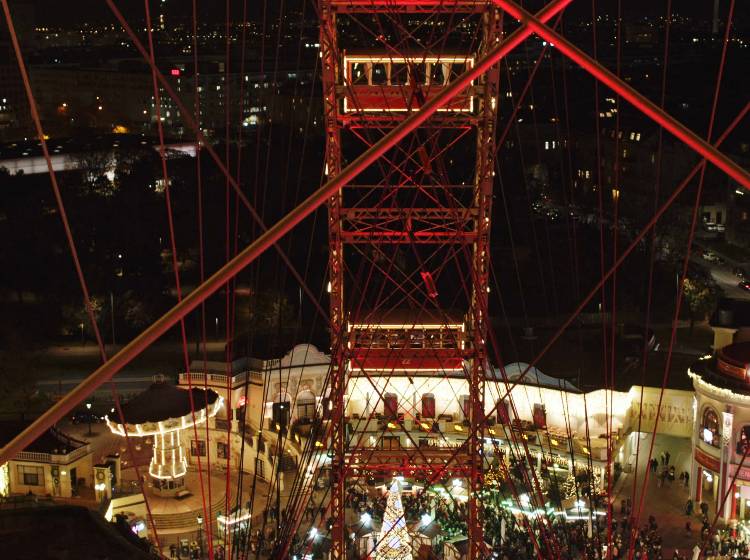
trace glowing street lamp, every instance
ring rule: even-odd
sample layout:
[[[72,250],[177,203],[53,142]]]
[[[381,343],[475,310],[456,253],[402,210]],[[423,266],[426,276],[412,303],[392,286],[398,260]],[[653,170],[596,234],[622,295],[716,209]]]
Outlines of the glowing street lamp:
[[[89,401],[88,403],[87,401],[86,406],[88,413],[87,412],[88,425],[88,436],[91,437],[92,435],[91,426],[92,422],[91,421],[91,411],[92,405]]]
[[[202,528],[203,520],[202,516],[198,515],[196,519],[198,525],[199,535],[198,539],[199,543],[200,557],[202,560],[203,556],[203,551],[202,532]]]

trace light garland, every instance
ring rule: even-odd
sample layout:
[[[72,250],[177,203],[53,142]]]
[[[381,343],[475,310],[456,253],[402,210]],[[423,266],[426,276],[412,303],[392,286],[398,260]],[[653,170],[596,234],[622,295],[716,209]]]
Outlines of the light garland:
[[[692,378],[698,387],[711,396],[724,400],[729,399],[741,403],[750,404],[750,396],[737,393],[732,390],[718,387],[704,380],[702,376],[688,368],[688,376]]]
[[[175,419],[171,418],[163,421],[144,424],[148,426],[145,430],[142,424],[125,425],[114,422],[105,415],[105,422],[113,433],[124,437],[126,428],[128,434],[140,437],[154,436],[153,453],[149,466],[149,474],[152,478],[160,480],[174,480],[185,476],[188,468],[188,461],[182,443],[181,433],[183,429],[204,423],[207,419],[215,416],[223,405],[223,397],[219,396],[215,403],[211,405],[209,411],[205,408],[196,413],[194,422],[192,413]],[[169,435],[169,444],[164,438]],[[154,423],[158,428],[150,428]]]
[[[104,418],[106,424],[114,434],[124,437],[126,426],[129,434],[139,436],[137,437],[162,435],[172,432],[176,432],[194,425],[200,425],[208,419],[215,416],[222,407],[224,403],[223,397],[219,396],[215,403],[211,405],[209,413],[205,407],[195,414],[195,420],[193,423],[193,414],[191,413],[179,418],[170,418],[162,421],[131,425],[125,423],[125,426],[110,419],[107,414]]]

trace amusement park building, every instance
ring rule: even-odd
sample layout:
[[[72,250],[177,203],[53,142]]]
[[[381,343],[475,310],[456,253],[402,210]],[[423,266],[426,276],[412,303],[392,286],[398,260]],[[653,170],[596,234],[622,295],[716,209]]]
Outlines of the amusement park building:
[[[634,386],[625,392],[598,390],[583,392],[568,381],[551,377],[532,367],[519,382],[528,365],[516,363],[494,371],[485,384],[488,419],[487,445],[507,446],[501,425],[511,423],[523,430],[533,455],[540,461],[542,447],[548,455],[550,448],[556,460],[569,463],[571,458],[569,441],[575,451],[573,460],[582,465],[590,461],[601,475],[607,464],[605,409],[611,404],[617,454],[615,459],[626,471],[635,458],[633,430],[638,427],[638,412],[642,410],[640,428],[643,434],[653,429],[660,392],[658,388]],[[208,426],[220,428],[211,434],[211,461],[223,457],[218,450],[225,446],[227,422],[231,422],[232,454],[239,453],[240,431],[245,434],[245,452],[251,452],[255,459],[246,457],[244,465],[255,465],[259,475],[265,478],[274,472],[274,445],[260,445],[257,454],[254,449],[259,442],[271,442],[280,426],[291,426],[293,433],[305,437],[316,413],[322,414],[327,402],[324,386],[331,358],[310,344],[297,345],[280,360],[241,360],[231,365],[233,372],[231,398],[227,398],[227,364],[208,362],[207,373],[197,373],[202,363],[194,363],[189,376],[192,386],[207,385],[220,394],[231,412],[221,411]],[[348,383],[346,415],[354,438],[366,447],[396,451],[417,447],[432,449],[457,445],[467,438],[465,406],[468,390],[467,381],[457,373],[454,377],[438,372],[394,372],[387,376],[368,371],[368,375],[352,376]],[[666,389],[656,433],[688,439],[693,431],[693,391]],[[299,457],[304,441],[292,435],[287,439],[286,466],[291,468]],[[506,390],[506,378],[512,387],[510,399],[504,399],[496,412],[490,407]],[[191,443],[191,449],[205,449],[205,442]],[[180,385],[188,385],[188,374],[180,374]],[[196,464],[196,457],[191,454],[191,463]]]
[[[716,322],[713,326],[715,354],[700,359],[687,371],[680,366],[670,375],[681,380],[677,388],[653,386],[634,385],[612,391],[601,389],[583,391],[567,380],[552,377],[523,363],[508,364],[504,369],[494,368],[485,383],[487,426],[485,434],[488,449],[507,446],[502,425],[513,424],[525,437],[537,461],[551,453],[555,461],[585,465],[589,461],[601,475],[607,466],[607,409],[612,410],[613,458],[627,473],[635,468],[637,448],[644,452],[652,433],[692,451],[677,454],[672,461],[678,472],[690,472],[692,499],[720,503],[720,492],[731,493],[721,514],[726,520],[750,515],[750,462],[739,468],[750,437],[750,390],[744,383],[750,367],[750,342],[734,342],[746,339],[745,329]],[[246,465],[253,465],[264,479],[274,475],[276,445],[269,445],[279,431],[291,427],[280,468],[294,470],[316,414],[324,417],[328,402],[325,385],[331,357],[310,344],[300,344],[278,360],[241,359],[232,364],[195,362],[191,367],[193,374],[180,374],[180,385],[208,386],[223,396],[226,407],[211,421],[211,459],[222,459],[228,432],[233,437],[232,454],[238,453],[244,434]],[[353,439],[359,447],[399,452],[422,448],[454,447],[467,438],[466,408],[468,388],[458,366],[454,374],[444,369],[432,371],[387,370],[351,372],[346,391],[346,419]],[[191,443],[191,449],[206,447],[204,442]],[[500,399],[511,386],[510,398]],[[226,371],[236,372],[230,383]]]

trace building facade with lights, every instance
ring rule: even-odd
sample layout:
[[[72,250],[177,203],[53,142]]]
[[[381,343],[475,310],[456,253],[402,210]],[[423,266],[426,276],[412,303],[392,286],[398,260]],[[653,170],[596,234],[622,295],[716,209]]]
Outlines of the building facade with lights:
[[[639,432],[642,439],[656,427],[657,434],[689,440],[693,431],[693,391],[666,389],[659,414],[660,388],[635,386],[619,391],[596,390],[585,392],[565,380],[552,377],[521,362],[494,369],[485,384],[487,424],[485,435],[488,454],[494,450],[509,451],[506,426],[513,425],[523,433],[533,457],[539,463],[544,458],[564,466],[591,464],[602,485],[608,457],[605,435],[608,429],[606,412],[611,410],[615,442],[612,462],[619,462],[626,471],[635,460]],[[279,359],[267,360],[243,359],[231,364],[194,362],[190,374],[180,374],[180,385],[208,386],[222,396],[227,407],[210,423],[209,445],[202,438],[196,445],[211,455],[211,461],[222,460],[228,426],[231,437],[232,462],[244,444],[244,469],[266,479],[275,476],[275,441],[280,429],[285,432],[283,469],[293,470],[307,439],[314,434],[315,418],[326,418],[328,403],[325,382],[331,365],[329,356],[310,344],[300,344]],[[454,375],[433,365],[412,360],[408,367],[383,362],[376,351],[371,353],[372,368],[352,374],[348,382],[346,413],[350,433],[359,448],[383,450],[395,458],[421,448],[447,452],[467,439],[468,431],[465,405],[469,389],[457,363]],[[506,380],[512,385],[511,398],[499,398],[506,393]],[[314,445],[324,450],[329,442],[320,439]],[[681,469],[690,470],[690,458],[686,456]],[[500,401],[496,411],[491,404]]]
[[[76,496],[82,487],[94,487],[92,452],[89,444],[70,437],[56,429],[51,428],[12,460],[0,466],[0,496],[25,495],[47,496],[65,498]],[[0,422],[0,439],[4,445],[24,428],[16,422]]]
[[[693,380],[694,392],[695,427],[692,436],[693,460],[691,498],[696,502],[713,500],[723,520],[746,520],[750,514],[750,418],[750,342],[737,342],[720,348],[713,356],[707,356],[690,368],[689,374]]]

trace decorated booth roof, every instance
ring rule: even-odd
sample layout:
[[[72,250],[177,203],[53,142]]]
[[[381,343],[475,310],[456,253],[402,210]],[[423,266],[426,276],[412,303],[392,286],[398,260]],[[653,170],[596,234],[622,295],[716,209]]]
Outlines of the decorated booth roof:
[[[179,418],[191,414],[191,406],[190,393],[192,390],[192,398],[195,411],[197,412],[215,403],[219,397],[217,393],[211,390],[205,391],[199,388],[193,388],[189,390],[179,388],[169,383],[160,382],[153,384],[145,391],[131,399],[122,406],[123,417],[126,423],[130,425],[162,421],[172,418]],[[113,414],[112,420],[119,423],[120,419],[117,414]]]
[[[521,381],[523,384],[533,385],[575,392],[579,392],[578,388],[567,380],[559,378],[555,378],[545,374],[535,367],[529,368],[529,364],[522,362],[515,362],[504,366],[505,374],[509,381],[516,381],[520,379],[524,372],[528,369],[528,371]],[[495,380],[503,380],[503,373],[500,368],[494,367],[492,373]]]

